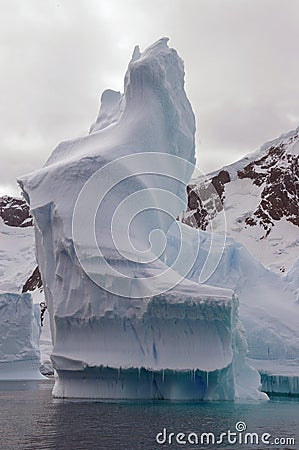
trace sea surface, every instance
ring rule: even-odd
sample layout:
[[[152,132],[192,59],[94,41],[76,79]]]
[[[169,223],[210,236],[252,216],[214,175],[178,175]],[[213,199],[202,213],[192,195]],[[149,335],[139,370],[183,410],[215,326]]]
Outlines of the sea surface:
[[[46,449],[69,450],[105,449],[122,450],[189,449],[215,449],[219,448],[230,449],[299,449],[299,398],[274,397],[268,402],[179,402],[157,401],[99,401],[61,400],[53,399],[51,394],[53,380],[35,382],[0,382],[0,450],[25,450]],[[244,441],[247,433],[247,445]]]

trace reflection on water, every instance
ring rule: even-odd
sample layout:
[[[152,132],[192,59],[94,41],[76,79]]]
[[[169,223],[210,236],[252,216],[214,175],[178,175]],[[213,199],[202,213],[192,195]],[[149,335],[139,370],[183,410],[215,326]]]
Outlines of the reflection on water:
[[[0,392],[18,391],[37,390],[41,390],[43,389],[50,390],[52,385],[48,383],[50,382],[44,383],[43,381],[43,383],[35,381],[25,380],[27,381],[23,381],[17,380],[19,381],[0,381]]]
[[[159,445],[155,440],[156,435],[166,427],[167,433],[213,432],[218,435],[228,429],[235,430],[235,424],[240,421],[246,422],[248,431],[259,433],[268,432],[274,437],[295,437],[299,444],[297,425],[299,414],[299,398],[274,397],[270,402],[249,402],[245,403],[221,402],[212,403],[151,401],[144,402],[122,401],[102,401],[58,400],[51,397],[53,380],[33,382],[0,382],[0,428],[1,434],[0,449],[7,450],[39,450],[46,449],[67,450],[76,449],[81,450],[113,449],[144,450],[188,448],[221,448],[221,446],[195,445]],[[230,447],[222,445],[222,448],[242,449],[247,448],[266,449],[267,446],[249,446],[236,444]],[[272,446],[270,448],[296,448],[296,446]]]

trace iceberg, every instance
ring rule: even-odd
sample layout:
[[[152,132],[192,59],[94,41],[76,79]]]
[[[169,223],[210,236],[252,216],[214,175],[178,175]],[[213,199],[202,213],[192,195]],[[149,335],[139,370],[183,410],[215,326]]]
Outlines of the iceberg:
[[[240,301],[239,310],[240,318],[244,327],[248,349],[247,355],[249,364],[260,371],[263,391],[279,393],[298,394],[298,384],[299,372],[298,368],[299,354],[298,309],[298,260],[295,261],[291,269],[283,276],[266,268],[252,256],[250,252],[240,243],[228,237],[224,248],[222,236],[213,236],[208,232],[192,228],[180,222],[179,226],[172,225],[169,229],[167,235],[168,240],[167,253],[169,264],[173,264],[182,235],[189,245],[185,250],[185,260],[193,254],[194,262],[193,267],[187,276],[191,280],[195,281],[201,278],[208,254],[211,260],[216,260],[215,268],[209,279],[209,283],[221,288],[229,288],[234,291]],[[195,255],[196,242],[200,242],[200,251]],[[220,261],[218,255],[223,248],[223,253]]]
[[[33,380],[43,378],[39,372],[40,360],[39,338],[41,334],[40,321],[40,308],[38,303],[44,298],[38,289],[26,294],[24,283],[31,273],[35,263],[34,250],[34,236],[33,229],[30,225],[28,214],[28,205],[21,199],[3,196],[0,200],[1,205],[0,218],[0,239],[1,243],[0,260],[0,380]]]
[[[299,365],[299,358],[296,359],[282,359],[278,361],[276,360],[250,360],[251,365],[258,369],[261,375],[262,388],[264,392],[283,395],[294,396],[292,395],[299,396],[299,373],[298,369]]]
[[[187,206],[186,186],[193,173],[195,161],[195,123],[193,111],[184,89],[184,65],[176,51],[168,47],[168,38],[162,38],[142,52],[136,47],[126,73],[123,94],[109,90],[103,93],[99,115],[87,136],[59,144],[42,169],[21,178],[19,182],[34,218],[37,257],[49,312],[53,344],[52,361],[57,375],[53,391],[55,397],[150,399],[232,400],[238,397],[266,398],[259,390],[259,373],[245,362],[246,342],[238,314],[238,301],[232,290],[200,284],[188,277],[199,250],[196,241],[188,258],[184,257],[191,244],[187,238],[180,239],[174,264],[169,263],[167,232]]]
[[[31,295],[27,293],[22,294],[8,293],[0,292],[0,380],[38,380],[44,378],[39,371],[40,361],[40,355],[38,346],[40,333],[39,316],[39,305],[33,304]]]

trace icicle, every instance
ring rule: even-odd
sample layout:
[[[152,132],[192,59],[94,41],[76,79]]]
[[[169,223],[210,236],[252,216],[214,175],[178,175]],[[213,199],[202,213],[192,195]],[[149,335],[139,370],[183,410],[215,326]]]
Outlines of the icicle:
[[[140,382],[141,373],[141,369],[139,366],[138,371],[138,379]]]
[[[163,368],[162,371],[162,380],[164,384],[165,377],[165,373]]]
[[[120,366],[118,369],[118,379],[120,379]]]
[[[209,373],[207,370],[206,384],[207,382],[207,388],[208,390],[209,382]]]

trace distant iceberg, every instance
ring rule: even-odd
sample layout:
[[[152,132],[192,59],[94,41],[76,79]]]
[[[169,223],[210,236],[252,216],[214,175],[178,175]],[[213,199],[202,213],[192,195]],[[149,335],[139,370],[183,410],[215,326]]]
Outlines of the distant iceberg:
[[[259,390],[260,379],[257,371],[245,363],[247,347],[242,326],[238,318],[238,301],[232,290],[202,285],[188,277],[199,251],[198,242],[190,243],[187,236],[181,236],[173,264],[167,251],[167,232],[186,206],[186,186],[192,175],[195,163],[195,123],[193,111],[184,90],[184,65],[176,51],[168,47],[168,38],[163,38],[142,52],[136,46],[126,74],[124,94],[111,91],[104,91],[99,115],[88,136],[59,144],[42,169],[18,180],[30,205],[35,224],[37,257],[50,316],[53,345],[52,361],[57,374],[53,393],[55,397],[229,400],[237,398],[266,398]],[[190,258],[186,258],[186,251],[191,248]]]
[[[40,362],[39,343],[40,329],[39,306],[33,304],[31,295],[27,293],[23,294],[4,293],[0,293],[0,381],[7,380],[36,380],[44,378],[39,371]]]
[[[33,293],[24,293],[24,285],[30,275],[35,264],[34,251],[34,233],[29,221],[28,212],[28,205],[21,199],[5,196],[0,198],[1,209],[0,214],[0,239],[1,243],[0,260],[0,380],[34,380],[43,378],[39,372],[40,360],[39,338],[41,333],[40,320],[40,310],[39,303],[43,298],[38,289]]]

